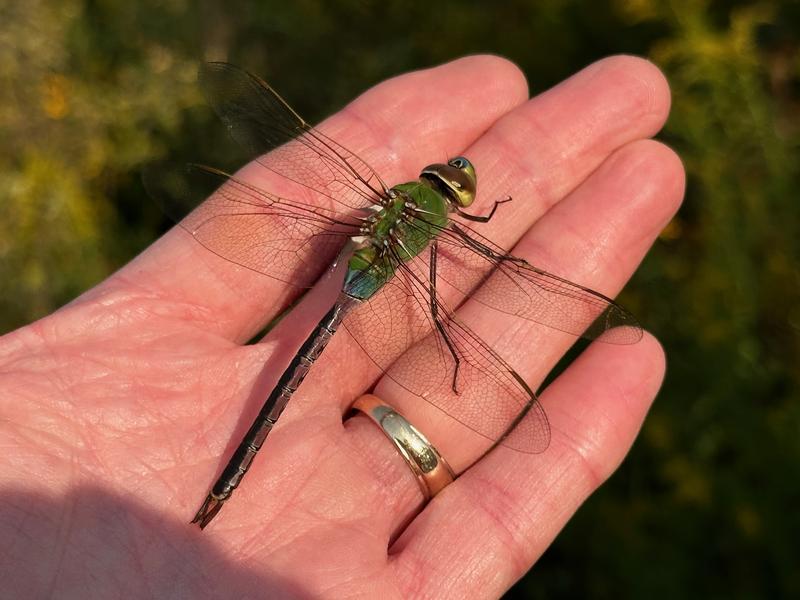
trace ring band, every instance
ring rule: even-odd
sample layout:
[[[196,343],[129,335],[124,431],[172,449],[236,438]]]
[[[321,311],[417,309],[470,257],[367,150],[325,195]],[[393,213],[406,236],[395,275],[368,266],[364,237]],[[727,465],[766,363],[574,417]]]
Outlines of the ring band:
[[[353,404],[352,408],[361,411],[380,427],[383,432],[393,443],[399,453],[410,467],[427,502],[456,479],[453,471],[447,462],[425,436],[393,408],[372,394],[361,395]]]

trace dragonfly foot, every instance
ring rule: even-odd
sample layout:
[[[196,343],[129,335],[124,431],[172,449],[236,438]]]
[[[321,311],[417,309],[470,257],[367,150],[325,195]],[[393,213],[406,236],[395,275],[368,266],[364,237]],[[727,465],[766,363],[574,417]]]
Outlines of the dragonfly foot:
[[[201,530],[210,523],[222,507],[224,500],[217,498],[213,495],[209,494],[191,522],[192,524],[197,523]]]

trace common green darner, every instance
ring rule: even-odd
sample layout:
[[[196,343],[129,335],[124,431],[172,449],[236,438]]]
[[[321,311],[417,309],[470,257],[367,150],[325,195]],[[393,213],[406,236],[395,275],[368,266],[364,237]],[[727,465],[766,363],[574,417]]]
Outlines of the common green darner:
[[[421,400],[427,401],[488,441],[487,452],[499,444],[530,454],[543,451],[551,440],[548,421],[531,388],[515,370],[455,316],[452,308],[469,298],[485,307],[583,337],[614,343],[635,343],[643,335],[634,317],[607,297],[536,268],[493,243],[469,224],[490,221],[501,200],[483,217],[466,212],[475,198],[477,178],[474,166],[464,156],[423,168],[418,180],[390,187],[359,157],[304,121],[263,80],[226,63],[209,63],[201,68],[199,79],[207,98],[232,135],[255,159],[263,182],[276,182],[280,196],[245,179],[208,167],[190,165],[182,176],[146,175],[147,188],[188,233],[209,250],[230,261],[299,288],[311,287],[338,254],[347,266],[339,296],[289,364],[192,521],[205,528],[236,489],[296,389],[340,325],[391,379]],[[210,179],[217,190],[203,203],[189,180]]]

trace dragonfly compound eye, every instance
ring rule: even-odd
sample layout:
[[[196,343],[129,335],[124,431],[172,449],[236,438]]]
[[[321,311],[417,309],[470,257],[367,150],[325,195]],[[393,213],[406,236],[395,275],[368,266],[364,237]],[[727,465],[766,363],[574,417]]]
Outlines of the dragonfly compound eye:
[[[444,164],[433,164],[423,169],[421,176],[435,185],[452,202],[461,208],[469,207],[473,202],[476,194],[476,176],[474,167],[470,161],[463,157],[457,157]]]

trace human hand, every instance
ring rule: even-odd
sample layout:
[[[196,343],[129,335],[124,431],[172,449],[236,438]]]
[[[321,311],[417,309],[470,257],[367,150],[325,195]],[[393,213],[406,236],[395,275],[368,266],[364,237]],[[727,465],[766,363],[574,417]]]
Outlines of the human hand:
[[[553,428],[549,450],[531,456],[500,447],[466,471],[421,511],[421,494],[406,465],[376,427],[361,415],[341,422],[348,405],[373,382],[374,371],[346,335],[336,337],[287,408],[244,483],[204,534],[187,523],[264,395],[264,378],[286,362],[313,323],[314,299],[286,318],[260,345],[240,346],[286,307],[286,286],[216,258],[176,227],[114,276],[47,318],[0,338],[0,382],[3,503],[0,524],[5,542],[0,577],[12,597],[292,597],[296,596],[497,597],[530,568],[586,497],[615,469],[628,449],[663,378],[664,354],[650,335],[632,347],[595,343],[540,396]],[[388,81],[371,90],[321,126],[330,135],[366,158],[390,184],[415,178],[422,164],[462,152],[480,166],[479,203],[511,193],[515,197],[480,231],[537,266],[610,295],[619,290],[678,206],[683,190],[682,166],[670,149],[647,139],[663,125],[670,104],[666,82],[653,66],[639,59],[618,56],[595,64],[529,102],[524,81],[515,66],[494,57],[472,57]],[[519,356],[513,366],[535,388],[564,351],[564,337],[532,323],[520,324],[465,306],[458,314],[499,353]],[[384,379],[374,391],[408,417],[459,471],[474,459],[453,428]]]

